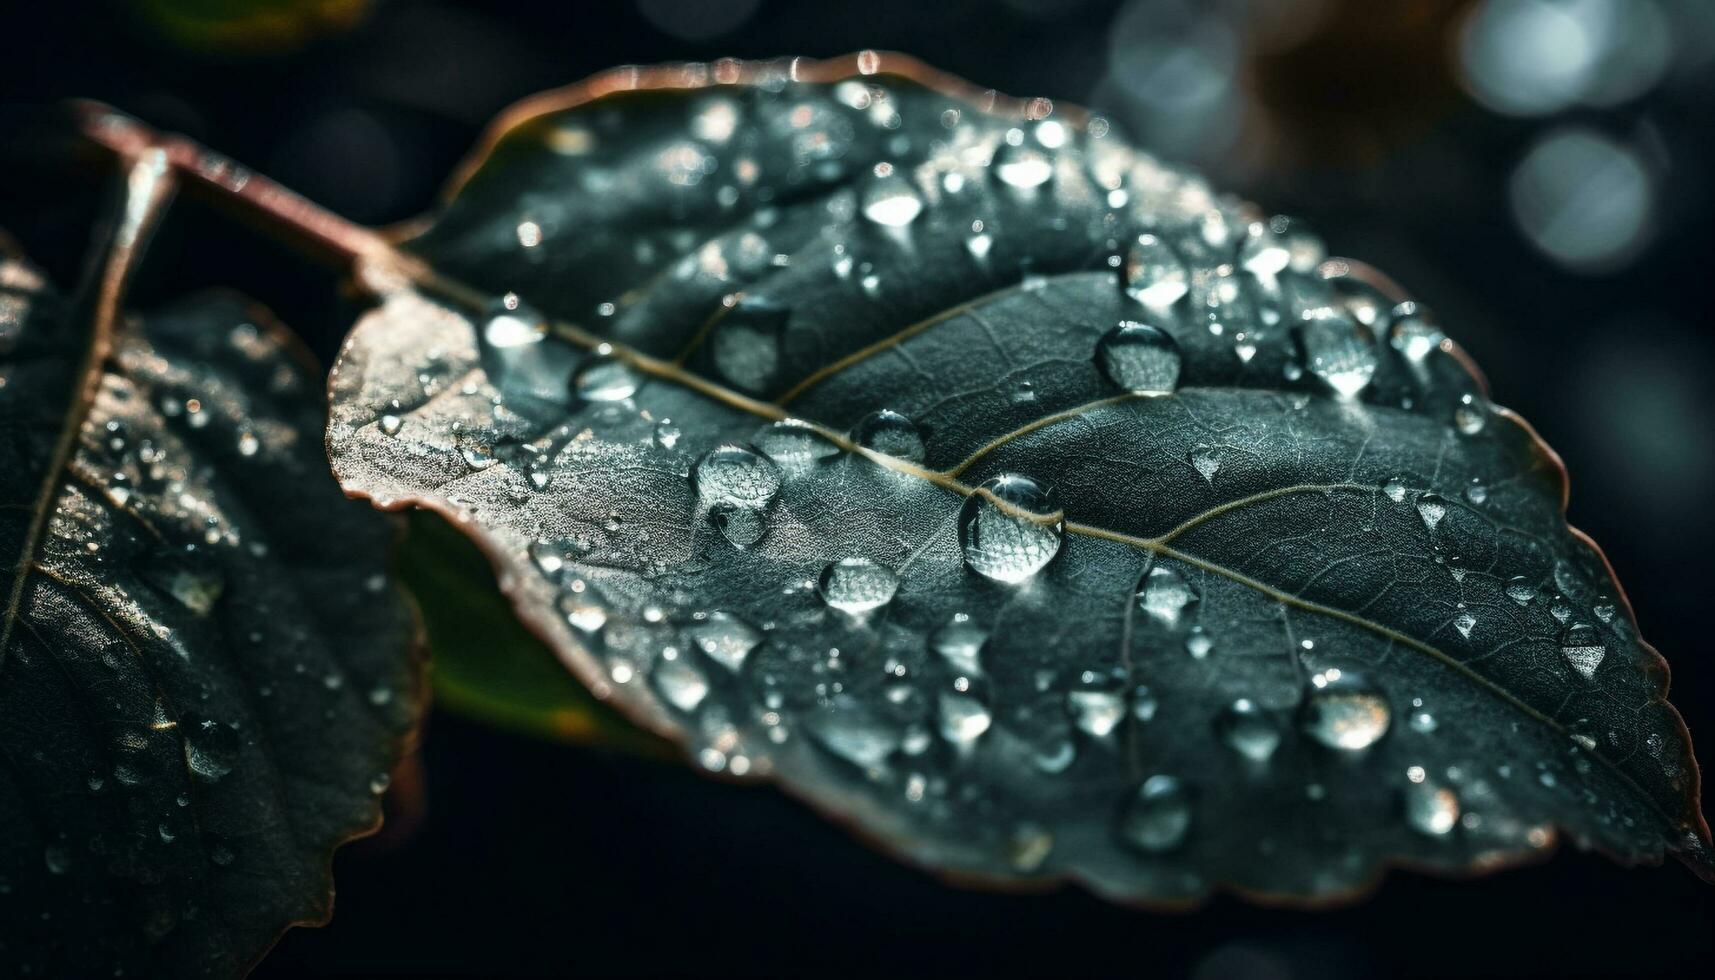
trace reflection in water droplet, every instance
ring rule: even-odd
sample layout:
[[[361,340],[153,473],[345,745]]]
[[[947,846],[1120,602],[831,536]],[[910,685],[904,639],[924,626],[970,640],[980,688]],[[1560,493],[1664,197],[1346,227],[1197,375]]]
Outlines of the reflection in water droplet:
[[[1199,601],[1199,595],[1179,571],[1171,567],[1156,565],[1144,574],[1138,586],[1136,593],[1140,609],[1158,621],[1169,627],[1177,627],[1185,616],[1187,610]]]
[[[1272,716],[1252,700],[1240,697],[1229,705],[1215,718],[1215,730],[1223,743],[1242,756],[1254,762],[1266,762],[1274,753],[1282,740],[1282,733]]]
[[[959,518],[960,541],[966,562],[975,572],[995,581],[1014,585],[1031,577],[1053,559],[1062,544],[1063,518],[1046,492],[1029,478],[1007,473],[984,482],[964,503]]]
[[[613,357],[599,356],[591,359],[578,369],[574,381],[575,394],[587,401],[598,402],[622,401],[633,396],[641,383],[641,377],[633,367],[625,362]]]
[[[1465,638],[1469,638],[1477,623],[1476,617],[1471,612],[1464,612],[1455,617],[1453,624],[1460,634]]]
[[[1586,623],[1575,623],[1565,628],[1560,637],[1560,652],[1570,666],[1585,678],[1591,678],[1605,658],[1606,647],[1597,628]]]
[[[1165,332],[1153,326],[1128,320],[1121,323],[1102,337],[1097,346],[1097,363],[1108,378],[1118,387],[1134,393],[1157,395],[1171,393],[1176,387],[1181,368],[1181,358],[1177,343]]]
[[[1245,237],[1238,254],[1239,264],[1254,276],[1263,279],[1270,279],[1286,269],[1290,263],[1291,253],[1286,243],[1274,235],[1267,225],[1261,222],[1253,222],[1248,226]]]
[[[558,607],[570,626],[579,633],[587,637],[599,633],[607,623],[608,615],[606,608],[587,591],[581,593],[573,591],[562,592],[557,602]]]
[[[716,663],[733,672],[741,670],[749,654],[763,640],[763,634],[737,615],[722,611],[715,611],[704,620],[687,627],[686,632],[695,647]]]
[[[1427,492],[1419,496],[1415,506],[1424,525],[1431,531],[1435,529],[1447,513],[1447,502],[1439,495],[1431,492]]]
[[[699,497],[705,504],[757,509],[765,508],[771,503],[780,486],[781,478],[779,468],[773,463],[745,446],[726,443],[710,451],[698,463],[694,472],[694,480]]]
[[[1451,833],[1459,819],[1461,808],[1457,795],[1449,788],[1429,781],[1415,766],[1410,775],[1416,777],[1407,782],[1401,792],[1403,810],[1409,826],[1420,833],[1433,837],[1443,837]]]
[[[969,676],[980,675],[983,671],[980,658],[982,650],[988,638],[986,632],[975,626],[967,614],[957,614],[947,623],[937,629],[929,638],[929,646],[957,673]]]
[[[1446,340],[1444,333],[1427,320],[1425,316],[1413,306],[1412,311],[1397,316],[1389,331],[1389,343],[1410,365],[1419,366]]]
[[[921,432],[909,418],[893,410],[881,409],[865,417],[851,432],[852,441],[867,449],[914,463],[922,462],[925,454],[925,445]]]
[[[1152,234],[1143,234],[1136,239],[1127,252],[1124,268],[1124,288],[1128,294],[1151,308],[1164,309],[1177,301],[1189,291],[1189,276],[1185,265],[1168,243]]]
[[[893,597],[898,587],[898,576],[887,567],[867,558],[851,557],[832,562],[825,567],[818,580],[817,590],[823,601],[833,608],[852,614],[866,612],[886,605]]]
[[[1341,312],[1308,319],[1299,325],[1298,334],[1307,369],[1340,397],[1348,399],[1355,397],[1369,385],[1378,365],[1374,336],[1370,330]]]
[[[1331,668],[1313,676],[1303,706],[1302,729],[1315,740],[1330,748],[1347,751],[1365,750],[1385,735],[1391,722],[1391,710],[1386,698],[1360,675],[1353,672]]]
[[[1192,824],[1193,810],[1189,789],[1176,777],[1159,773],[1146,780],[1121,813],[1118,830],[1121,840],[1129,846],[1148,854],[1157,854],[1173,850],[1182,844]]]
[[[478,332],[480,362],[489,380],[506,398],[534,401],[560,402],[564,400],[565,386],[577,356],[571,346],[550,339],[547,319],[537,310],[510,294],[491,306]]]

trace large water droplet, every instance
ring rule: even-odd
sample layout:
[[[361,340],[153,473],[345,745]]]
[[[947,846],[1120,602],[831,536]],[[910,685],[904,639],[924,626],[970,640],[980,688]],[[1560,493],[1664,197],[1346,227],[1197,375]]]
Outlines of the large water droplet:
[[[964,502],[959,519],[960,540],[965,560],[973,570],[992,580],[1009,584],[1019,583],[1035,574],[1052,560],[1060,548],[1063,532],[1063,518],[1045,490],[1025,476],[1005,474],[986,481]]]
[[[923,210],[923,200],[907,178],[895,171],[890,164],[877,165],[875,178],[864,188],[861,209],[864,216],[870,221],[888,228],[903,228],[916,219]]]
[[[1477,396],[1468,393],[1461,396],[1459,401],[1455,406],[1453,414],[1453,422],[1457,431],[1464,435],[1473,436],[1481,433],[1486,426],[1488,413],[1488,408],[1485,402]]]
[[[1136,593],[1140,608],[1153,618],[1170,627],[1177,627],[1200,598],[1195,590],[1180,572],[1173,568],[1157,565],[1144,574]]]
[[[734,673],[741,670],[749,654],[763,640],[763,634],[737,615],[722,611],[710,613],[706,620],[694,623],[686,629],[686,633],[698,650],[715,662]]]
[[[1189,291],[1189,275],[1185,264],[1167,242],[1151,233],[1138,236],[1128,250],[1124,267],[1124,288],[1128,294],[1151,308],[1160,309],[1171,306]]]
[[[1410,774],[1411,778],[1401,791],[1403,809],[1407,823],[1413,829],[1430,837],[1443,837],[1451,833],[1457,824],[1461,810],[1458,798],[1452,789],[1430,782],[1419,768],[1414,767]]]
[[[1174,776],[1158,774],[1146,780],[1122,811],[1118,826],[1120,839],[1129,846],[1148,854],[1164,853],[1180,846],[1188,834],[1193,819],[1193,808],[1190,792],[1183,782]]]
[[[767,520],[764,511],[746,506],[727,504],[718,504],[710,509],[710,519],[725,538],[734,546],[741,549],[749,548],[761,540],[767,530]]]
[[[698,462],[694,474],[694,480],[700,500],[706,504],[755,509],[766,508],[780,488],[781,476],[779,469],[774,463],[745,446],[726,443],[710,451]]]
[[[851,440],[867,449],[914,463],[922,462],[925,454],[925,445],[921,432],[909,418],[893,410],[881,409],[865,417],[852,431]]]
[[[1265,762],[1273,755],[1282,740],[1282,733],[1274,718],[1260,706],[1250,699],[1240,698],[1228,705],[1215,719],[1215,729],[1222,742],[1235,752],[1254,762]]]
[[[1109,379],[1121,388],[1135,393],[1157,395],[1171,393],[1176,387],[1181,368],[1181,355],[1176,341],[1167,333],[1153,326],[1132,321],[1124,321],[1101,338],[1097,347],[1097,363]]]
[[[890,602],[898,588],[898,578],[893,570],[868,558],[852,557],[838,560],[827,565],[818,579],[817,590],[822,599],[831,607],[850,614],[863,613],[883,606]]]
[[[1315,740],[1330,748],[1347,751],[1365,750],[1385,735],[1391,722],[1391,709],[1386,698],[1360,675],[1353,672],[1331,668],[1313,676],[1303,706],[1302,729]]]
[[[745,296],[716,324],[709,341],[715,366],[719,373],[733,385],[749,392],[762,392],[772,384],[780,367],[782,337],[790,321],[791,309],[765,297]]]
[[[1584,678],[1591,678],[1605,658],[1606,647],[1597,628],[1586,623],[1575,623],[1565,628],[1559,639],[1561,655]]]
[[[1336,313],[1306,320],[1299,325],[1298,334],[1305,360],[1305,367],[1341,398],[1353,398],[1368,386],[1375,373],[1378,363],[1373,332],[1344,314]]]

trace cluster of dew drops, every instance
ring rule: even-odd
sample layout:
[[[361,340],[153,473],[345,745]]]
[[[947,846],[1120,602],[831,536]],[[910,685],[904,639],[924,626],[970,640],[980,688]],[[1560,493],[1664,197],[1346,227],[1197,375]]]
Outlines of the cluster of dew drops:
[[[1290,332],[1292,355],[1281,368],[1285,384],[1314,386],[1335,399],[1383,401],[1374,384],[1389,348],[1418,389],[1388,394],[1399,408],[1441,412],[1458,436],[1484,434],[1492,411],[1472,386],[1436,398],[1437,370],[1469,383],[1439,328],[1414,304],[1385,302],[1370,288],[1336,288],[1341,269],[1300,221],[1284,217],[1264,219],[1210,195],[1198,179],[1174,174],[1121,147],[1127,165],[1091,165],[1113,212],[1127,212],[1126,227],[1147,226],[1112,246],[1109,259],[1128,312],[1095,342],[1094,364],[1119,392],[1145,397],[1172,395],[1181,382],[1183,330],[1201,329],[1230,343],[1231,357],[1247,366],[1276,332]],[[818,426],[790,419],[768,425],[750,442],[724,442],[702,454],[688,472],[703,516],[735,548],[753,548],[768,534],[770,510],[786,479],[843,452]],[[962,559],[971,572],[1004,587],[1027,583],[1051,563],[1061,549],[1065,522],[1050,492],[1025,473],[1002,473],[971,489],[956,520]],[[494,354],[500,390],[563,390],[570,370],[572,395],[586,404],[628,404],[645,380],[621,353],[606,347],[573,369],[561,355],[545,356],[546,320],[510,294],[481,328],[485,359]],[[1359,673],[1330,667],[1309,676],[1296,728],[1335,753],[1364,753],[1389,733],[1394,709],[1384,693]],[[1075,129],[1049,117],[1037,100],[1026,123],[1007,128],[987,144],[983,169],[1001,193],[1031,196],[1055,179],[1056,154],[1078,150],[1099,161],[1107,125],[1099,117]],[[994,723],[981,661],[988,635],[970,617],[959,613],[927,639],[955,680],[935,699],[935,732],[959,753],[972,753]],[[804,727],[821,748],[879,779],[889,775],[890,760],[923,754],[934,735],[880,724],[838,687]],[[1136,783],[1114,821],[1119,840],[1134,851],[1160,854],[1180,847],[1193,827],[1196,793],[1180,776],[1159,772]],[[813,578],[814,593],[832,612],[861,622],[892,603],[900,586],[898,571],[865,555],[829,561]],[[706,709],[716,685],[688,651],[669,645],[644,672],[631,659],[611,658],[609,678],[622,687],[647,674],[661,700],[688,717]],[[1444,780],[1412,765],[1401,782],[1402,813],[1410,828],[1437,839],[1481,821],[1463,810],[1453,771]],[[530,550],[540,570],[561,584],[560,611],[594,649],[610,624],[608,606],[561,548],[540,540]],[[696,613],[685,643],[718,671],[737,676],[768,632],[730,611]],[[1146,723],[1156,708],[1146,687],[1123,693],[1087,684],[1065,693],[1067,711],[1078,730],[1094,739],[1111,739],[1127,717]],[[877,227],[899,233],[919,220],[929,205],[909,174],[882,162],[859,188],[859,214]],[[1240,697],[1211,720],[1220,741],[1249,764],[1266,765],[1287,733],[1273,711]],[[925,456],[924,436],[910,418],[884,407],[855,425],[845,440],[880,462],[920,465]],[[1141,612],[1176,627],[1199,597],[1182,574],[1157,564],[1140,581],[1135,599]],[[1553,615],[1565,628],[1559,647],[1569,667],[1589,680],[1607,653],[1599,629],[1572,616],[1570,603],[1557,595]],[[742,775],[768,767],[724,717],[703,724],[702,764]],[[1376,491],[1398,505],[1410,496],[1426,530],[1433,534],[1452,505],[1437,493],[1390,480]],[[880,86],[844,83],[838,98],[880,126],[901,124]],[[1039,866],[1053,846],[1048,830],[1025,823],[1008,848],[1022,871]],[[912,772],[902,783],[912,803],[948,790],[943,779]],[[717,99],[697,122],[699,131],[731,133],[731,104]],[[775,744],[791,737],[777,694],[760,717]],[[1539,584],[1521,575],[1505,585],[1508,598],[1524,607],[1537,600]],[[675,451],[684,433],[670,419],[654,424],[654,445]],[[1188,460],[1207,481],[1220,470],[1219,455],[1202,446]],[[979,261],[995,244],[978,220],[965,245]],[[1191,657],[1208,657],[1214,641],[1198,626],[1184,642]],[[1409,728],[1426,735],[1438,724],[1415,698]],[[945,191],[956,192],[970,168],[950,167],[940,172]],[[542,228],[526,221],[518,235],[526,249],[543,244]],[[716,159],[699,152],[696,179],[712,181]],[[1605,624],[1613,619],[1612,602],[1597,598],[1594,615]],[[957,130],[966,111],[947,107],[940,122]],[[1475,483],[1464,495],[1473,507],[1483,504],[1487,490]],[[1548,831],[1532,826],[1523,837],[1535,846],[1546,844]],[[836,268],[851,272],[854,256],[836,246]],[[1468,638],[1476,620],[1466,612],[1453,625]],[[660,624],[667,614],[651,605],[642,618]],[[866,273],[863,287],[873,295],[885,284]],[[383,432],[397,435],[400,419],[381,418]],[[682,155],[663,155],[661,167],[672,171]],[[479,453],[469,464],[482,469],[495,461]],[[552,477],[532,472],[538,490]],[[1175,188],[1163,206],[1162,182]]]

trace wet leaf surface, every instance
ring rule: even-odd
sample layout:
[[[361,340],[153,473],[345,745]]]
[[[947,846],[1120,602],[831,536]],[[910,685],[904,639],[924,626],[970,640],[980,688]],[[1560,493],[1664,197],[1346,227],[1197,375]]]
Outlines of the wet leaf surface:
[[[423,619],[431,662],[436,706],[523,733],[654,756],[666,756],[664,743],[633,725],[568,674],[539,638],[524,628],[497,589],[486,560],[470,541],[442,521],[427,514],[413,514],[397,562],[401,579],[416,601]]]
[[[387,507],[415,504],[447,515],[490,555],[521,616],[597,695],[681,742],[699,766],[734,776],[767,776],[923,865],[958,876],[1019,883],[1071,876],[1118,900],[1191,901],[1218,887],[1312,902],[1352,894],[1390,864],[1469,872],[1541,854],[1560,832],[1630,863],[1675,852],[1705,876],[1711,866],[1688,737],[1666,696],[1666,666],[1644,642],[1601,554],[1564,522],[1564,472],[1521,420],[1499,408],[1433,318],[1363,266],[1325,259],[1316,237],[1288,219],[1273,219],[1131,149],[1099,117],[972,91],[909,64],[864,54],[850,61],[617,72],[512,114],[441,213],[404,248],[427,267],[381,283],[384,302],[356,326],[334,371],[330,450],[342,485]]]
[[[0,973],[41,976],[236,976],[253,963],[288,925],[323,921],[331,910],[330,852],[380,822],[379,800],[421,708],[412,616],[385,570],[391,523],[344,500],[325,470],[320,375],[260,308],[229,295],[209,295],[113,324],[111,345],[87,388],[83,353],[116,302],[139,228],[125,220],[104,272],[76,297],[61,297],[32,266],[8,251],[0,260],[0,472],[5,487],[0,532],[9,571],[0,679]],[[148,210],[145,195],[128,199],[133,214]]]

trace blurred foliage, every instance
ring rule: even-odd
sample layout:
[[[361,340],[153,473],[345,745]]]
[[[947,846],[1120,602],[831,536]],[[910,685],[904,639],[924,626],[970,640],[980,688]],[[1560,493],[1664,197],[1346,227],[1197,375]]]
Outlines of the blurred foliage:
[[[611,707],[595,699],[518,619],[499,591],[488,559],[466,538],[436,515],[415,511],[408,517],[408,533],[398,552],[398,573],[418,602],[427,635],[436,706],[526,734],[663,758],[674,754],[664,741],[630,723]]]
[[[128,6],[165,39],[189,49],[226,54],[266,54],[294,50],[319,37],[342,33],[356,26],[370,10],[370,0],[129,0]]]

